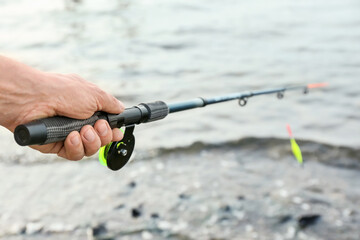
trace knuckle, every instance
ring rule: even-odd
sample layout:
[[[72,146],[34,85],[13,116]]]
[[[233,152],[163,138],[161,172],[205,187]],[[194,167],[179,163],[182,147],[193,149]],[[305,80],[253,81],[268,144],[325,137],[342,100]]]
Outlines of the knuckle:
[[[89,144],[85,144],[85,156],[89,156],[93,155],[98,151],[101,146],[100,138],[99,140],[93,143]]]
[[[102,146],[104,146],[110,143],[112,139],[112,135],[110,132],[110,135],[103,139],[102,138],[101,145]]]
[[[74,79],[83,80],[83,79],[80,75],[73,73],[71,73],[67,75],[69,77]]]

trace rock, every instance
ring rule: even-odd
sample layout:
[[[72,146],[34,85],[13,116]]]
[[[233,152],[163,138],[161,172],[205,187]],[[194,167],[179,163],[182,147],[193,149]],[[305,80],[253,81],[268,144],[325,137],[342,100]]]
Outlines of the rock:
[[[297,196],[296,196],[292,198],[292,202],[296,204],[300,204],[303,203],[303,199]]]
[[[98,236],[106,233],[107,231],[107,229],[104,223],[100,223],[102,224],[98,224],[98,225],[91,228],[92,232],[93,237],[94,236]]]
[[[24,234],[26,230],[26,226],[23,224],[19,223],[15,223],[8,227],[7,231],[6,229],[6,234],[11,235],[17,235]]]
[[[310,210],[311,206],[309,204],[305,203],[301,204],[301,207],[302,209],[308,211],[306,210]]]
[[[135,188],[136,186],[137,185],[135,181],[132,181],[127,185],[131,188]]]
[[[245,197],[243,195],[239,195],[238,197],[237,195],[237,200],[242,201],[240,200],[245,200]]]
[[[318,193],[323,193],[323,189],[321,187],[313,186],[309,186],[304,189],[307,190],[311,192]]]
[[[283,224],[289,222],[291,219],[292,221],[292,216],[290,215],[281,215],[283,216],[279,216],[278,221],[279,224]]]
[[[172,224],[169,222],[165,221],[161,221],[159,222],[158,223],[158,228],[162,230],[168,230],[172,228]]]
[[[189,199],[190,197],[190,195],[182,193],[177,196],[181,199]]]
[[[238,220],[244,220],[245,216],[245,212],[243,211],[234,211],[233,214]]]
[[[175,225],[173,225],[171,230],[173,231],[171,232],[178,232],[183,231],[188,228],[189,224],[186,222],[182,220],[178,221]]]
[[[249,233],[249,232],[253,232],[254,231],[254,227],[252,225],[248,224],[245,226],[245,231]]]
[[[347,208],[348,209],[344,209],[342,212],[343,217],[347,217],[354,216],[356,212],[354,210]]]
[[[147,240],[153,239],[153,235],[148,231],[143,231],[141,234],[142,239]]]
[[[141,216],[142,214],[142,208],[140,207],[136,208],[132,208],[131,211],[131,215],[133,218],[137,218]]]
[[[116,210],[125,208],[126,205],[124,204],[120,204],[115,207],[113,208]]]
[[[317,214],[314,214],[310,215],[304,215],[298,218],[298,224],[299,228],[304,229],[315,224],[320,220],[321,216]]]
[[[43,224],[36,222],[31,222],[27,224],[26,223],[26,228],[25,233],[28,235],[36,234],[41,232],[43,228]]]
[[[75,228],[75,226],[67,225],[63,223],[54,223],[45,228],[45,232],[51,233],[55,233],[70,232],[74,230]]]
[[[318,204],[322,205],[331,206],[331,204],[327,199],[318,197],[314,197],[308,200],[308,202],[312,204]]]
[[[221,209],[222,211],[227,212],[231,212],[232,209],[231,208],[229,205],[224,205],[226,206],[222,206]]]
[[[157,213],[152,213],[151,216],[151,218],[155,219],[160,218],[159,214]]]
[[[294,236],[295,238],[297,232],[295,227],[290,226],[290,228],[289,226],[285,235],[286,239],[294,239]]]

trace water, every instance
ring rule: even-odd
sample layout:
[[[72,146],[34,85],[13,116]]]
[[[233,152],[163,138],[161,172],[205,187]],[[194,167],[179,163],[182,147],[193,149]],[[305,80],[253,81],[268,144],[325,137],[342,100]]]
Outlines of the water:
[[[140,127],[136,130],[138,137],[138,147],[149,148],[164,146],[171,147],[190,144],[196,141],[213,142],[237,140],[249,136],[286,138],[285,123],[290,123],[297,138],[358,148],[360,144],[360,98],[359,94],[360,58],[360,4],[357,0],[303,1],[299,2],[279,0],[269,3],[263,0],[249,1],[192,1],[176,0],[170,1],[152,0],[120,1],[110,0],[99,2],[94,0],[72,1],[32,1],[28,0],[8,1],[1,0],[0,5],[0,47],[4,54],[18,58],[28,64],[46,71],[76,73],[93,82],[115,95],[129,106],[148,101],[161,100],[172,102],[186,100],[200,96],[208,97],[235,92],[314,82],[329,82],[329,87],[323,91],[316,91],[305,97],[295,93],[286,94],[285,100],[280,102],[269,96],[252,99],[245,109],[238,108],[236,102],[221,104],[172,116],[160,123]]]

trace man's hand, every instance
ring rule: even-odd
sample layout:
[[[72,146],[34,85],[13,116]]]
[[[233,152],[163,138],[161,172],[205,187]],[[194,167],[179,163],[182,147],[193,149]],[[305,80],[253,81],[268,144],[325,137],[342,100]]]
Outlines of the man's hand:
[[[0,56],[0,124],[13,132],[17,125],[27,123],[36,119],[49,117],[59,115],[79,119],[85,119],[90,117],[97,111],[102,111],[115,114],[121,113],[124,109],[123,104],[115,98],[102,90],[95,85],[74,74],[65,74],[45,73],[10,59]],[[85,156],[89,156],[95,154],[101,146],[105,145],[112,141],[118,141],[122,139],[122,132],[118,129],[111,129],[105,120],[98,120],[93,128],[89,125],[85,126],[81,129],[80,133],[75,131],[70,133],[64,142],[55,143],[39,146],[30,146],[44,153],[55,153],[64,158],[71,160],[80,160]]]

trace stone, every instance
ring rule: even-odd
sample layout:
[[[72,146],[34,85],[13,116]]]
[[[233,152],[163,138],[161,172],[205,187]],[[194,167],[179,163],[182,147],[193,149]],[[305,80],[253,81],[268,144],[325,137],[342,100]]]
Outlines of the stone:
[[[36,234],[41,232],[43,228],[44,227],[42,223],[36,222],[31,222],[27,224],[26,223],[26,228],[25,232],[27,235],[31,235]]]

